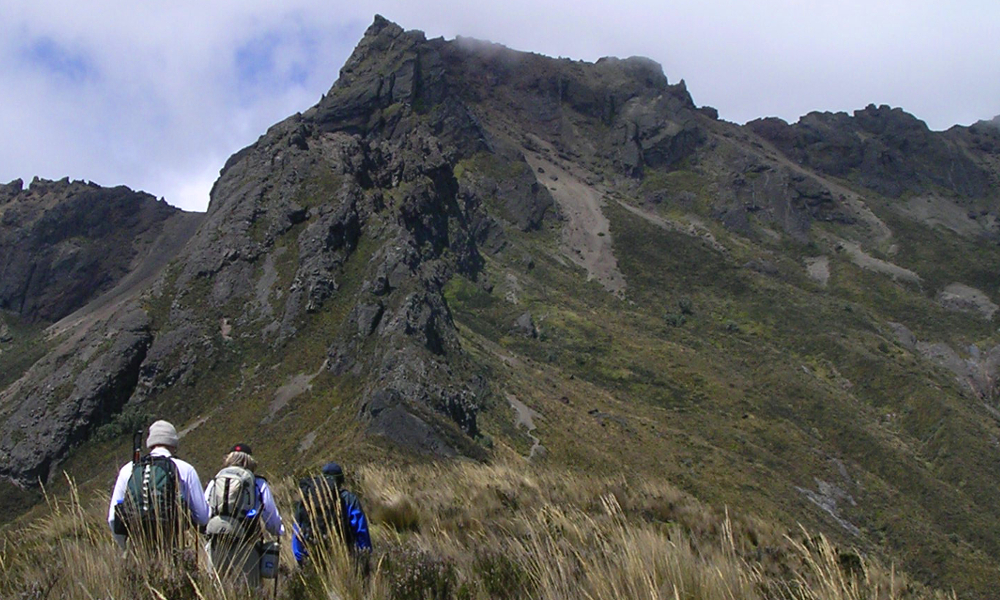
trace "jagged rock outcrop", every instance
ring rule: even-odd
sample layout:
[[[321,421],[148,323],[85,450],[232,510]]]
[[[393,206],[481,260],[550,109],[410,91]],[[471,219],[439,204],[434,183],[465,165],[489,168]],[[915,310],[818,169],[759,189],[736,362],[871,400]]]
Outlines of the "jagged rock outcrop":
[[[22,483],[31,484],[47,480],[54,464],[64,457],[69,449],[82,441],[121,410],[132,394],[139,376],[139,370],[152,340],[148,316],[135,306],[108,325],[102,336],[62,346],[34,365],[26,375],[0,393],[0,475]]]
[[[810,113],[791,126],[777,117],[750,121],[746,126],[754,132],[769,141],[784,154],[797,163],[829,175],[852,179],[861,185],[887,196],[897,198],[905,193],[924,194],[941,190],[966,198],[982,198],[990,194],[990,175],[967,154],[962,145],[947,135],[930,131],[923,122],[898,108],[871,105],[850,115],[843,113]]]
[[[181,211],[147,194],[133,191],[125,187],[103,188],[92,183],[42,180],[36,178],[26,190],[18,179],[0,188],[0,309],[12,312],[27,322],[58,320],[112,287],[130,272],[149,250],[162,231],[165,223]]]

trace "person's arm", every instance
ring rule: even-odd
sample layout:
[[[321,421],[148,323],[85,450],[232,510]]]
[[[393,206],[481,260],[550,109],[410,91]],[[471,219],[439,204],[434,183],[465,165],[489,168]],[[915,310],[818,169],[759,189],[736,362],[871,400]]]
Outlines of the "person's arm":
[[[275,504],[273,496],[266,480],[262,478],[258,478],[262,508],[262,519],[266,530],[270,533],[279,537],[284,535],[284,529],[281,517]]]
[[[114,532],[115,506],[124,501],[126,490],[132,469],[131,468],[132,464],[128,463],[120,469],[115,485],[113,489],[110,501],[108,513],[108,520],[109,526]]]
[[[201,482],[196,470],[190,464],[184,463],[185,469],[178,465],[179,476],[182,478],[186,491],[189,510],[193,522],[198,525],[206,525],[209,519],[209,508],[203,490]]]
[[[301,540],[299,527],[297,523],[293,523],[292,551],[297,563],[301,565],[308,555],[308,552],[303,541]]]
[[[356,496],[352,493],[348,493],[346,506],[348,521],[354,533],[356,547],[360,550],[371,550],[372,546],[369,532],[367,519]]]

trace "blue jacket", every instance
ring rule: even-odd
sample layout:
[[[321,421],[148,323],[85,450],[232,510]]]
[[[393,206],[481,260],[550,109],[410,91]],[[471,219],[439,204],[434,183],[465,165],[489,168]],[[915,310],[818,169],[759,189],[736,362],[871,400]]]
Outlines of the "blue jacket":
[[[356,496],[347,490],[341,489],[339,494],[342,513],[344,517],[345,541],[349,544],[353,541],[352,551],[370,551],[372,548],[367,519]],[[293,523],[293,529],[292,550],[297,562],[301,564],[308,555],[307,545],[300,534],[300,528],[298,523]]]

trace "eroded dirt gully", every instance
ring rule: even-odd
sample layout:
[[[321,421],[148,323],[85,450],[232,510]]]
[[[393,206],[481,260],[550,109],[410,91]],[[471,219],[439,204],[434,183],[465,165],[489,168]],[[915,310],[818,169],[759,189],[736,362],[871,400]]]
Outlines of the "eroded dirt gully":
[[[564,168],[540,152],[524,149],[524,155],[540,185],[545,185],[567,219],[561,233],[561,250],[572,262],[586,270],[588,281],[595,280],[607,290],[622,299],[626,288],[626,281],[618,266],[613,250],[613,242],[610,230],[610,223],[602,211],[605,201],[601,192],[585,182],[583,177]]]

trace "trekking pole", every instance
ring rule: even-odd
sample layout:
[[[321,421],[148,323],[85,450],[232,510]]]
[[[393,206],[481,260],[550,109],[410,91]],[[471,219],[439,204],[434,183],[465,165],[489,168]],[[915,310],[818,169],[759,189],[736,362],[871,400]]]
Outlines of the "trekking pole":
[[[129,531],[125,516],[126,512],[123,509],[123,503],[119,502],[114,508],[114,515],[113,530],[116,535],[121,535],[127,540],[129,536]],[[136,469],[141,460],[141,442],[143,430],[138,428],[133,435],[133,455],[132,459],[133,477]]]
[[[141,459],[141,441],[143,430],[141,429],[137,429],[134,434],[133,439],[133,465],[137,465]]]

